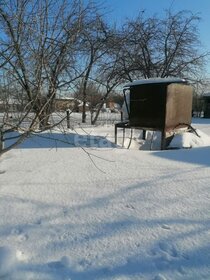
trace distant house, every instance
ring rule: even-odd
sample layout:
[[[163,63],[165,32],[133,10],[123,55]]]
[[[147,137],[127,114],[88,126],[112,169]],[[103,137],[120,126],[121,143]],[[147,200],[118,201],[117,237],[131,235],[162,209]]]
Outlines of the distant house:
[[[54,111],[65,111],[69,109],[72,111],[78,112],[79,110],[79,106],[82,102],[82,101],[73,97],[64,97],[62,98],[58,98],[54,100]]]
[[[78,112],[82,112],[83,110],[83,102],[81,101],[78,105]],[[90,109],[90,104],[87,102],[85,106],[85,111],[89,111]]]
[[[204,103],[203,108],[204,116],[202,117],[206,118],[210,118],[210,93],[205,93],[202,98],[203,98]]]
[[[15,98],[11,98],[7,99],[0,99],[0,112],[15,112],[22,111],[24,107],[24,104],[21,104],[19,100]]]
[[[103,112],[108,112],[117,113],[121,111],[121,107],[120,104],[117,103],[112,101],[107,101],[107,102],[103,104],[103,106],[101,110]],[[99,108],[101,104],[99,102],[96,106],[96,110],[97,109]]]
[[[110,109],[111,112],[118,112],[122,109],[121,108],[120,104],[117,103],[113,101],[108,101],[106,105],[107,108]]]
[[[55,99],[54,104],[54,111],[65,111],[69,109],[72,111],[77,112],[82,112],[83,108],[83,101],[79,99],[72,97],[62,97],[64,98],[59,98]],[[88,102],[86,104],[86,111],[88,111],[90,106]]]

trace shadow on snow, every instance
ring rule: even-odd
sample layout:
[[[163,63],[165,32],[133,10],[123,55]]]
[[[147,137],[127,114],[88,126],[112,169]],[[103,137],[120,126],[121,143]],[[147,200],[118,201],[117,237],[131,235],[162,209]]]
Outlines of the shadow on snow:
[[[40,133],[34,134],[25,139],[22,143],[17,146],[17,148],[25,149],[36,148],[47,148],[51,149],[54,148],[63,148],[82,147],[105,148],[111,148],[115,147],[115,144],[109,141],[106,137],[100,136],[91,135],[87,134],[88,135],[82,135],[75,133],[58,133],[46,132],[44,133]],[[5,143],[5,147],[7,147],[14,143],[18,138],[19,134],[16,132],[8,133],[5,138],[6,139]]]
[[[153,152],[154,156],[158,156],[157,157],[175,161],[179,162],[183,162],[191,164],[195,164],[199,165],[210,166],[210,147],[199,147],[190,149],[170,150],[164,151]]]
[[[194,240],[200,235],[207,235],[210,229],[210,222],[206,219],[201,220],[193,218],[193,214],[189,217],[170,216],[145,218],[139,214],[135,217],[131,212],[140,210],[144,200],[140,201],[141,197],[141,190],[145,188],[144,183],[126,187],[125,189],[94,199],[83,205],[70,205],[64,208],[61,204],[45,203],[35,200],[31,200],[10,196],[0,199],[2,203],[13,205],[13,209],[28,205],[38,214],[34,220],[26,221],[21,224],[15,226],[9,223],[0,229],[0,236],[7,237],[11,235],[21,235],[25,232],[28,236],[37,235],[42,241],[43,233],[50,236],[45,236],[47,243],[44,247],[49,250],[67,248],[66,252],[71,254],[71,248],[78,249],[83,253],[75,263],[75,261],[68,263],[62,257],[55,260],[53,256],[51,261],[43,264],[30,264],[30,261],[26,263],[20,264],[19,270],[25,273],[43,274],[41,279],[60,279],[63,277],[69,277],[73,280],[85,280],[114,279],[113,277],[146,277],[146,279],[155,279],[146,276],[162,273],[178,273],[183,274],[181,279],[188,279],[185,273],[194,268],[201,272],[209,266],[208,253],[210,248],[209,245],[201,242],[187,250],[181,246],[182,242],[189,239]],[[138,231],[144,231],[146,227],[148,233],[159,230],[159,234],[151,240],[147,250],[142,250],[145,246],[144,239],[132,242],[132,247],[130,247],[130,239],[125,239],[120,246],[112,246],[119,234],[126,236],[129,232],[138,233]],[[96,213],[103,218],[104,212],[109,211],[113,212],[113,216],[112,221],[98,220],[90,227],[90,221],[85,223],[85,217],[83,217],[88,210],[88,218]],[[118,212],[114,212],[112,206],[116,200],[120,203],[120,197],[126,195],[128,201],[118,209]],[[161,201],[154,206],[154,212],[163,206],[163,201]],[[77,221],[79,222],[72,221],[72,215],[77,215],[84,218]],[[132,200],[133,207],[127,207],[129,202],[129,198],[133,198],[134,193],[136,200]],[[84,254],[84,250],[80,248],[89,248],[88,255]],[[154,184],[155,179],[149,183],[148,187]],[[107,264],[103,263],[104,258],[109,260]],[[89,260],[89,256],[96,256],[95,258]],[[117,215],[120,210],[122,215]],[[59,223],[53,222],[59,219]],[[37,220],[39,215],[43,215]],[[135,194],[138,189],[138,195]],[[95,248],[94,245],[100,246]]]

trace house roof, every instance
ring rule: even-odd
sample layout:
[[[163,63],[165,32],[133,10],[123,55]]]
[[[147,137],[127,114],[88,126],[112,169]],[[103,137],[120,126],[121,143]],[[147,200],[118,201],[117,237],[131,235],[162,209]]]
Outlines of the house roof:
[[[61,97],[56,98],[56,100],[70,101],[74,101],[83,102],[81,100],[73,97],[59,96]]]
[[[153,84],[168,83],[166,84],[175,83],[184,83],[188,82],[184,79],[178,78],[151,78],[147,79],[137,80],[130,83],[125,84],[124,88],[130,88],[128,87],[134,86],[146,84]]]

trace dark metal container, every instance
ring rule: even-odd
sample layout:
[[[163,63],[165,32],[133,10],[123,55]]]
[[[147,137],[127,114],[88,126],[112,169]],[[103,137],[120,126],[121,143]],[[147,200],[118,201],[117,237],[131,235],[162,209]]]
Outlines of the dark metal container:
[[[204,93],[202,100],[203,98],[203,104],[204,116],[202,117],[206,118],[210,118],[210,93],[206,93],[205,95]]]
[[[187,85],[186,80],[182,79],[175,79],[162,78],[158,79],[150,79],[137,81],[124,86],[124,93],[129,90],[130,101],[127,104],[128,113],[129,119],[128,123],[129,127],[140,128],[147,130],[158,130],[162,132],[162,141],[166,139],[166,133],[174,130],[178,128],[187,126],[191,124],[192,112],[192,101],[193,91],[191,86]],[[162,149],[164,146],[164,142],[162,144]]]

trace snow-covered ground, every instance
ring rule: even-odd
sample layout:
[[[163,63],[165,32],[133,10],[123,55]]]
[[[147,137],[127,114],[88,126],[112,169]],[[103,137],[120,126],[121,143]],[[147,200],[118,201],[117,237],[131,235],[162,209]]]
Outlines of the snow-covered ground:
[[[132,142],[125,138],[125,148],[114,145],[114,126],[79,129],[63,135],[57,132],[52,135],[46,133],[29,139],[18,148],[3,155],[0,160],[0,279],[13,280],[115,280],[141,279],[152,280],[193,280],[210,279],[210,119],[194,119],[193,124],[201,138],[192,133],[174,138],[173,148],[181,144],[190,149],[154,150],[158,145],[158,136],[153,134],[147,144],[139,139],[137,130]],[[125,149],[128,142],[131,149]]]

